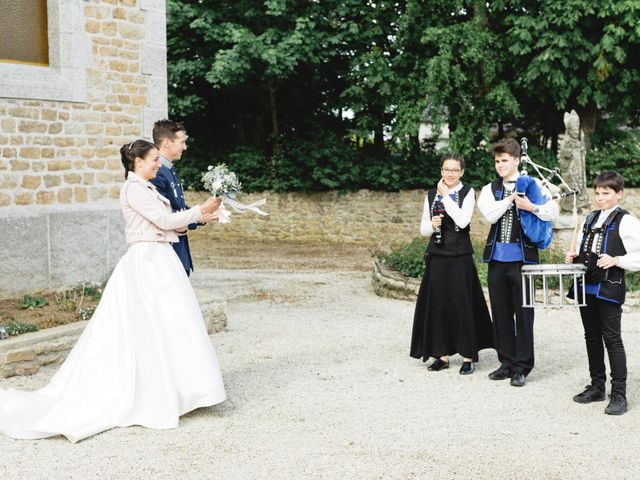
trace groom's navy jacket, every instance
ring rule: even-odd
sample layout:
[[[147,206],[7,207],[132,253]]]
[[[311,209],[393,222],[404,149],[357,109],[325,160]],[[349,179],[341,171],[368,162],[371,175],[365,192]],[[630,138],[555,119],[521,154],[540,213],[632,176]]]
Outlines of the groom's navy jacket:
[[[150,180],[153,185],[155,185],[159,193],[169,200],[173,211],[181,211],[188,208],[185,202],[183,189],[176,171],[174,167],[168,167],[168,161],[161,156],[163,165],[158,172],[155,179]],[[193,270],[193,264],[191,258],[187,234],[179,236],[179,243],[172,243],[173,247],[184,267],[188,276]],[[195,223],[189,225],[189,229],[195,229],[198,225]]]

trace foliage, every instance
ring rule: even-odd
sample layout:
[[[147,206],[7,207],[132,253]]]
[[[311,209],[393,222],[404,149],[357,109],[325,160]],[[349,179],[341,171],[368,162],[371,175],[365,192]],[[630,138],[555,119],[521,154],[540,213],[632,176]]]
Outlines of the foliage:
[[[31,309],[44,307],[44,306],[48,305],[48,300],[45,298],[36,294],[30,295],[32,294],[25,294],[20,304],[21,308],[26,309],[31,308]]]
[[[604,142],[600,129],[614,132],[622,126],[637,127],[640,123],[640,57],[632,53],[640,47],[639,0],[592,2],[577,0],[571,2],[516,0],[437,0],[288,2],[283,0],[167,0],[168,79],[170,116],[186,121],[190,139],[189,152],[177,166],[187,187],[201,188],[200,177],[208,165],[227,163],[238,175],[246,190],[351,190],[362,188],[389,190],[432,186],[438,178],[436,138],[441,126],[447,125],[451,134],[447,149],[461,152],[469,163],[464,180],[478,187],[495,176],[487,142],[507,134],[527,137],[538,158],[554,158],[559,134],[563,132],[562,113],[575,108],[594,148],[592,172],[610,165],[625,167],[619,160],[632,152],[611,138]],[[421,122],[431,123],[433,136],[420,146],[417,135]],[[631,165],[626,171],[628,186],[640,185]]]
[[[21,322],[13,320],[9,320],[4,326],[8,335],[13,336],[21,335],[21,334],[38,331],[38,326],[34,324],[25,322]]]
[[[592,185],[595,178],[599,173],[605,170],[615,170],[624,177],[626,185],[640,185],[640,132],[622,132],[618,135],[612,136],[610,140],[605,140],[602,146],[595,146],[589,153],[587,165],[587,184]]]
[[[93,307],[88,307],[79,309],[77,313],[78,313],[78,317],[82,320],[90,320],[93,315],[96,309],[96,307],[91,306]]]
[[[421,278],[425,270],[424,255],[429,239],[424,237],[416,237],[410,242],[391,251],[377,254],[378,258],[382,260],[392,269],[412,278]],[[487,288],[488,264],[482,261],[484,242],[473,240],[474,260],[481,284]],[[552,248],[540,251],[540,264],[564,264],[564,253],[557,249]],[[626,272],[627,291],[640,291],[640,272]],[[548,284],[551,289],[558,286],[557,278],[550,278]]]

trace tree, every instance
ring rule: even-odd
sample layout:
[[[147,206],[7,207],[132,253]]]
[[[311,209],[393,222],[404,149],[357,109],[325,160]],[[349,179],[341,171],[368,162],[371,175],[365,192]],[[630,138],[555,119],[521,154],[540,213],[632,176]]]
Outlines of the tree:
[[[553,0],[507,0],[494,3],[497,11],[509,12],[505,20],[509,28],[508,35],[511,53],[516,56],[521,70],[515,81],[543,104],[554,104],[557,111],[562,112],[575,108],[581,116],[581,124],[588,136],[595,130],[598,113],[610,111],[625,112],[629,118],[636,117],[640,106],[640,101],[637,93],[640,86],[640,56],[631,54],[640,48],[640,0],[603,0],[596,3],[585,0],[575,0],[560,2]]]

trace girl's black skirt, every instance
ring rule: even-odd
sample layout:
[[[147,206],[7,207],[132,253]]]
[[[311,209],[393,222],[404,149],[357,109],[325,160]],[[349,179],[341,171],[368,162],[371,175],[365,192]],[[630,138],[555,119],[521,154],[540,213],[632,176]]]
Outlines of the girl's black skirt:
[[[485,348],[492,348],[494,344],[491,320],[472,255],[455,256],[428,255],[426,267],[419,291],[414,318],[410,356],[416,358],[421,358],[426,362],[428,358],[457,354],[478,361],[478,351]]]

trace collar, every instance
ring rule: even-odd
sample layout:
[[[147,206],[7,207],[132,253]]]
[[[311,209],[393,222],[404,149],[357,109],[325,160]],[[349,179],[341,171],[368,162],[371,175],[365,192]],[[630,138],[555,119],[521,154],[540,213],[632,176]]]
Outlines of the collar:
[[[129,171],[127,176],[127,180],[131,182],[135,182],[140,183],[146,187],[155,190],[156,188],[153,184],[143,178],[132,171]]]
[[[448,190],[450,194],[456,193],[457,192],[461,190],[463,186],[462,182],[459,182],[456,186]]]
[[[606,210],[601,210],[600,212],[599,219],[602,218],[606,219],[609,215],[611,213],[615,210],[621,207],[618,205]]]
[[[173,163],[165,157],[161,155],[160,154],[160,158],[162,165],[163,165],[170,169],[173,167]]]
[[[503,179],[503,183],[515,183],[516,181],[519,177],[519,173],[516,173],[510,177],[506,179]]]

